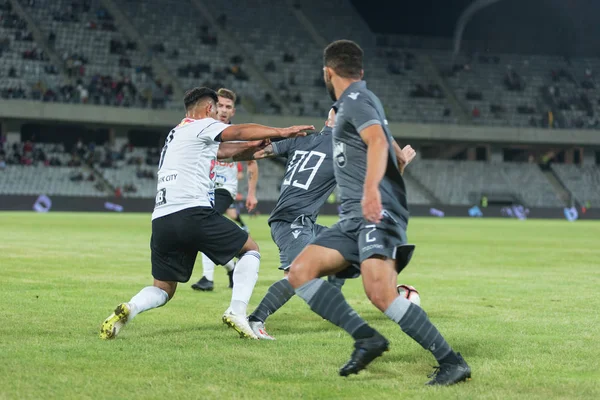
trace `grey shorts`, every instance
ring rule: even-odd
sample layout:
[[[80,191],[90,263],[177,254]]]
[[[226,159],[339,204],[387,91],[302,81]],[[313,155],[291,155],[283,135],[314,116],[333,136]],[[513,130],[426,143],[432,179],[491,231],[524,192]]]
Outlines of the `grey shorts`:
[[[370,223],[361,218],[351,218],[342,220],[337,223],[318,236],[312,243],[316,245],[337,250],[352,265],[335,275],[340,278],[357,278],[360,274],[360,264],[364,261],[375,256],[380,256],[396,260],[396,269],[399,274],[410,262],[415,246],[407,244],[406,229],[407,225],[406,221],[385,211],[382,221],[377,224]]]
[[[291,223],[282,221],[273,221],[271,224],[271,235],[273,240],[279,248],[280,260],[280,270],[288,270],[292,262],[300,253],[304,248],[314,240],[316,236],[329,228],[314,223],[308,218],[300,216]]]

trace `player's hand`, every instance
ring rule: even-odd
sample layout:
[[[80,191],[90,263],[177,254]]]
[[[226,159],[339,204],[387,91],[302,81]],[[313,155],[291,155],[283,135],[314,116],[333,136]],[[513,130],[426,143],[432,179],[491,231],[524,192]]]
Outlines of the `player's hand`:
[[[368,221],[374,223],[379,223],[382,218],[382,210],[383,210],[379,188],[368,188],[364,187],[363,197],[361,202],[364,218]]]
[[[247,147],[252,148],[259,148],[264,145],[264,140],[253,140],[255,141],[250,141],[246,142]]]
[[[310,125],[301,125],[297,126],[294,126],[286,128],[281,128],[279,134],[280,132],[280,137],[285,138],[290,138],[300,136],[305,136],[307,135],[307,131],[314,131],[314,126]]]
[[[253,211],[256,207],[258,203],[256,196],[252,195],[248,195],[246,199],[246,207],[249,212]]]
[[[409,145],[408,145],[403,148],[402,148],[401,152],[402,162],[404,166],[406,166],[414,159],[416,155],[416,151]]]
[[[403,173],[407,165],[414,159],[416,155],[416,151],[409,145],[406,146],[400,150],[399,154],[397,154],[397,159],[400,172]]]

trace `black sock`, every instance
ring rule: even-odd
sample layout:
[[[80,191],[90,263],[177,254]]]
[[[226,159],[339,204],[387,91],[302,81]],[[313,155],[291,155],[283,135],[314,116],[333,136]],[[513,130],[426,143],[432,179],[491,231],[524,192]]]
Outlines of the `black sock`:
[[[248,317],[250,321],[256,321],[265,322],[269,315],[273,314],[294,296],[295,292],[288,280],[284,278],[272,284],[258,306],[252,314]]]
[[[376,332],[376,331],[367,324],[364,324],[355,331],[352,335],[352,337],[356,340],[368,338],[373,336]]]
[[[356,339],[372,336],[375,332],[350,306],[344,298],[340,290],[326,281],[321,279],[313,279],[302,286],[296,289],[296,294],[308,303],[311,309],[323,318],[343,329]]]
[[[459,358],[458,357],[454,351],[451,351],[448,355],[438,360],[439,364],[459,364],[460,362]]]

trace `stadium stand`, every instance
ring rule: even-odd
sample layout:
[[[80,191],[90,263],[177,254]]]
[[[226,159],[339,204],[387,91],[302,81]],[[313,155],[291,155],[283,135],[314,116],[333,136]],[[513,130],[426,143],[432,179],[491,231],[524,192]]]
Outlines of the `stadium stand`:
[[[507,195],[513,197],[515,201],[527,206],[561,206],[560,201],[541,171],[537,164],[513,163],[492,163],[468,161],[430,160],[420,160],[410,167],[413,175],[438,198],[445,204],[456,205],[469,205],[479,203],[482,195]]]
[[[57,74],[56,70],[48,60],[45,54],[38,47],[34,41],[31,33],[27,28],[27,24],[16,14],[12,10],[11,4],[3,0],[0,4],[0,73],[1,80],[0,87],[0,98],[7,99],[16,99],[31,98],[32,90],[43,89],[42,85],[58,86],[60,78]]]
[[[177,77],[185,89],[200,85],[212,87],[227,87],[244,97],[251,98],[260,112],[269,113],[273,111],[264,105],[263,96],[264,90],[259,83],[252,81],[246,72],[243,58],[232,53],[196,10],[190,0],[173,1],[145,0],[126,0],[119,5],[138,30],[144,33],[144,38],[150,45],[153,51],[162,57],[171,73]]]
[[[551,168],[557,175],[561,181],[571,192],[581,205],[589,204],[593,206],[600,206],[600,169],[596,166],[582,166],[563,164],[552,164]]]
[[[83,168],[34,166],[25,167],[13,165],[8,165],[4,171],[0,172],[3,176],[0,180],[0,193],[20,195],[37,195],[42,194],[51,195],[84,196],[103,197],[107,195],[103,190],[99,190],[93,180],[89,180],[90,173]]]

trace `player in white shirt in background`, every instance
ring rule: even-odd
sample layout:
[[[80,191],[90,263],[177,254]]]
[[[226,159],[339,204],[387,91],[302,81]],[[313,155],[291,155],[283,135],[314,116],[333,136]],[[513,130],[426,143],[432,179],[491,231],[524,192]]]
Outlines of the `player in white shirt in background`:
[[[225,214],[230,218],[240,224],[243,230],[245,226],[235,205],[235,201],[238,191],[238,180],[243,178],[236,162],[217,161],[215,168],[215,210],[221,215]],[[222,88],[217,91],[218,98],[217,109],[217,120],[230,125],[235,112],[236,93],[228,89]],[[203,270],[201,279],[191,286],[194,290],[205,291],[212,291],[214,287],[214,278],[215,264],[210,258],[202,254],[202,264]],[[256,198],[256,188],[258,180],[258,166],[256,161],[248,161],[248,192],[246,200],[247,211],[252,211],[256,206],[258,202]],[[235,261],[231,260],[224,266],[229,278],[229,287],[233,288],[233,271],[235,267]]]
[[[243,337],[257,338],[249,326],[246,315],[247,306],[258,277],[260,258],[259,248],[252,238],[232,221],[217,213],[214,208],[214,192],[215,166],[217,158],[230,158],[268,138],[303,136],[313,126],[298,126],[287,128],[273,128],[255,124],[228,125],[216,120],[217,93],[207,88],[194,88],[186,93],[184,100],[187,115],[179,125],[170,131],[162,151],[158,169],[157,195],[152,219],[151,258],[153,285],[145,287],[128,302],[119,304],[111,315],[102,323],[100,334],[101,339],[114,339],[124,325],[132,320],[137,314],[164,305],[174,296],[178,282],[187,282],[191,276],[198,251],[204,253],[216,263],[225,264],[234,257],[240,257],[233,275],[235,283],[230,305],[222,317],[224,323],[236,330]],[[255,142],[245,143],[222,143],[245,140]]]

